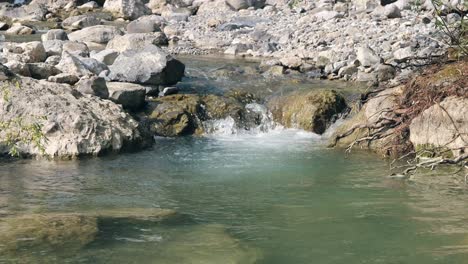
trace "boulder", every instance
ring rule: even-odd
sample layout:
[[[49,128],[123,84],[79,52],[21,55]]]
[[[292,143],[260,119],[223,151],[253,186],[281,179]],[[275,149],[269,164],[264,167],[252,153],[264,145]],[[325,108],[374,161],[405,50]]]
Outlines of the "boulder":
[[[77,7],[77,9],[81,10],[90,11],[94,10],[95,9],[99,8],[99,4],[94,1],[90,1],[90,2],[85,3]]]
[[[15,61],[10,61],[4,64],[4,66],[8,68],[10,72],[23,76],[28,77],[32,76],[31,75],[29,71],[29,67],[26,63]]]
[[[163,26],[165,22],[165,19],[160,16],[154,15],[148,15],[150,16],[145,16],[141,17],[137,20],[133,21],[128,24],[126,28],[128,33],[150,33],[160,31]]]
[[[77,29],[82,29],[88,27],[90,27],[102,24],[101,19],[94,15],[86,14],[85,15],[73,16],[69,17],[62,22],[62,26],[63,28],[72,30]]]
[[[263,0],[226,0],[226,4],[233,9],[236,10],[246,9],[250,7],[259,8],[260,8],[264,7],[265,3],[265,1]]]
[[[90,52],[87,44],[82,42],[76,41],[65,41],[67,42],[63,42],[62,48],[63,52],[67,52],[76,56],[87,57],[89,56],[89,52]]]
[[[56,68],[60,70],[62,73],[66,73],[74,75],[78,77],[81,77],[87,75],[93,75],[92,71],[89,70],[87,65],[78,57],[69,53],[70,52],[64,51],[62,55],[62,57],[60,63],[56,65]]]
[[[88,70],[97,75],[104,71],[108,71],[109,69],[107,65],[93,58],[86,58],[78,57],[81,62],[85,65]]]
[[[104,25],[99,25],[95,26],[87,27],[86,28],[73,32],[69,34],[69,39],[73,41],[92,42],[102,44],[106,44],[115,37],[124,34],[117,27]]]
[[[30,63],[43,62],[46,60],[47,56],[45,49],[43,45],[40,41],[32,41],[34,42],[19,43],[21,44],[15,43],[10,43],[4,46],[3,50],[6,56],[9,60],[13,60],[26,63]]]
[[[153,45],[149,45],[139,50],[129,50],[122,52],[111,66],[109,66],[110,72],[109,79],[115,81],[136,83],[154,85],[172,85],[180,81],[184,74],[185,69],[185,65],[171,56],[161,49]]]
[[[61,73],[61,71],[54,66],[46,63],[27,63],[30,75],[30,77],[37,79],[47,79],[51,76]]]
[[[145,5],[145,1],[141,0],[106,0],[103,7],[103,9],[112,13],[116,16],[128,19],[134,20],[142,16],[146,15],[151,14],[151,10]]]
[[[121,52],[128,50],[139,50],[144,48],[149,45],[154,45],[159,46],[168,44],[167,38],[165,34],[161,32],[157,32],[153,33],[138,33],[128,34],[121,36],[116,37],[107,44],[106,49],[111,49],[116,51]]]
[[[468,98],[465,98],[452,96],[447,98],[440,102],[423,111],[420,115],[413,119],[410,125],[410,140],[417,151],[423,149],[444,151],[453,150],[447,153],[457,156],[468,152]]]
[[[360,64],[365,67],[370,67],[380,63],[382,60],[375,52],[375,51],[368,47],[359,47],[356,52],[357,60],[359,60]]]
[[[60,40],[65,41],[63,40],[68,40],[68,36],[66,32],[64,30],[60,29],[54,29],[50,30],[46,33],[42,35],[41,34],[41,39],[43,42],[51,40]]]
[[[107,85],[109,93],[109,99],[123,106],[123,108],[134,111],[141,109],[145,103],[145,98],[146,90],[144,86],[136,84],[131,83],[115,82],[108,82]]]
[[[46,53],[48,57],[50,56],[61,55],[63,51],[63,49],[64,41],[60,40],[46,40],[42,42],[43,45]]]
[[[187,8],[178,8],[167,6],[169,7],[164,8],[163,12],[161,14],[162,17],[168,21],[178,22],[187,21],[188,21],[188,19],[192,14],[192,13],[191,9]]]
[[[71,74],[65,73],[61,73],[53,76],[50,76],[48,79],[49,82],[62,83],[73,85],[79,81],[79,78],[76,76]]]
[[[275,97],[269,100],[267,105],[273,115],[273,120],[288,128],[299,128],[319,134],[323,134],[325,131],[339,115],[347,110],[347,106],[343,97],[333,90],[318,90],[313,91],[299,92],[292,93],[288,95]]]
[[[96,96],[105,99],[109,98],[109,92],[105,79],[100,77],[94,76],[83,76],[78,82],[74,82],[76,83],[75,88],[76,90],[83,94],[88,94]]]
[[[91,58],[95,59],[98,61],[107,65],[112,65],[117,57],[118,57],[119,53],[118,51],[111,49],[105,49],[105,50],[91,54]]]
[[[29,27],[20,25],[16,25],[18,26],[13,26],[10,28],[5,32],[6,34],[15,35],[30,35],[35,33],[35,30]]]
[[[410,47],[401,48],[397,50],[393,53],[394,59],[398,62],[403,62],[414,57],[414,53],[412,47],[408,46]]]
[[[121,107],[110,101],[91,96],[92,97],[83,96],[68,85],[36,80],[29,78],[17,79],[20,89],[15,88],[15,84],[9,83],[4,83],[5,86],[15,92],[10,94],[8,102],[0,100],[0,119],[5,120],[11,120],[17,118],[23,118],[23,124],[36,124],[41,128],[40,147],[34,141],[23,140],[16,143],[19,154],[26,155],[71,158],[87,155],[96,155],[104,153],[121,151],[127,149],[136,149],[145,147],[148,142],[139,130],[139,124],[129,115],[123,111]],[[9,145],[5,143],[5,137],[9,130],[19,128],[11,127],[7,130],[0,130],[0,153],[7,154],[10,149]]]
[[[397,5],[393,4],[389,4],[391,5],[386,5],[384,8],[384,15],[388,18],[392,19],[393,18],[399,18],[402,16],[401,13],[401,12]]]

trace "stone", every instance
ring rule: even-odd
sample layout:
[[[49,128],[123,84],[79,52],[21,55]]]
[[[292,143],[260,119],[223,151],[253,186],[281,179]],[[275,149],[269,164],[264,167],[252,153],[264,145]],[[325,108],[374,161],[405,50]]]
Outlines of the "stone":
[[[29,68],[27,64],[22,62],[14,61],[10,61],[4,64],[4,66],[8,68],[10,72],[23,76],[30,77],[31,75],[29,71]],[[2,71],[2,74],[4,74],[3,70]]]
[[[2,31],[8,30],[10,26],[6,23],[4,22],[0,22],[0,30],[4,30]]]
[[[68,85],[36,80],[29,78],[16,79],[21,89],[15,88],[15,84],[7,84],[11,90],[16,90],[10,95],[13,105],[0,100],[0,116],[4,120],[10,120],[21,117],[24,124],[38,123],[43,129],[42,134],[48,140],[42,140],[43,151],[33,142],[24,142],[18,145],[18,151],[20,155],[44,156],[52,158],[75,158],[88,155],[98,155],[104,153],[118,152],[130,149],[138,149],[147,146],[150,142],[140,130],[138,123],[119,106],[110,101],[91,96],[82,96]],[[10,148],[4,143],[7,131],[0,131],[0,153],[7,154]],[[5,104],[10,104],[7,108]]]
[[[105,49],[105,50],[92,54],[91,53],[91,58],[95,59],[98,61],[103,63],[107,65],[112,65],[117,57],[118,57],[119,53],[118,51],[111,49]]]
[[[281,64],[289,68],[296,69],[298,69],[302,64],[302,60],[298,57],[292,56],[288,56],[280,59]]]
[[[79,78],[76,76],[71,74],[65,73],[61,73],[53,76],[51,76],[47,79],[49,82],[62,83],[72,85],[73,85],[79,81]]]
[[[414,54],[412,50],[412,47],[408,46],[410,47],[401,48],[393,52],[394,59],[398,62],[402,62],[412,58],[413,56],[414,58]]]
[[[160,15],[168,21],[178,22],[187,21],[188,21],[188,18],[192,15],[192,11],[190,9],[186,8],[182,8],[166,7],[162,13]]]
[[[14,74],[8,67],[1,64],[0,65],[0,81],[5,81],[9,80],[14,77]]]
[[[382,82],[390,80],[394,78],[396,74],[396,72],[395,68],[390,65],[379,64],[375,70],[377,73],[377,77],[379,82]]]
[[[370,67],[380,63],[382,60],[375,52],[375,51],[368,47],[359,47],[356,52],[357,58],[362,66],[366,67]]]
[[[93,58],[88,58],[78,57],[81,62],[85,65],[87,69],[93,73],[93,74],[98,75],[102,72],[104,71],[108,71],[109,69],[107,65]]]
[[[98,25],[96,26],[86,27],[86,28],[73,32],[68,35],[69,39],[73,41],[92,42],[102,44],[107,44],[111,40],[117,36],[124,34],[117,27],[104,25]]]
[[[109,99],[113,101],[118,104],[120,104],[126,109],[133,111],[139,110],[144,106],[145,102],[145,98],[146,90],[144,86],[136,84],[131,83],[117,82],[108,82],[107,85],[109,92]]]
[[[54,65],[54,66],[58,64],[59,64],[60,60],[61,60],[61,56],[55,55],[51,56],[50,56],[46,59],[45,63],[52,65]]]
[[[89,10],[93,10],[99,8],[99,4],[94,1],[90,1],[90,2],[85,3],[77,7],[77,9],[91,11]]]
[[[381,4],[376,0],[352,0],[352,4],[358,12],[359,11],[367,11],[372,10]]]
[[[139,0],[106,0],[103,6],[104,10],[108,11],[112,13],[117,16],[127,19],[134,20],[142,16],[146,15],[151,14],[151,10],[145,5],[145,1]]]
[[[66,32],[64,30],[60,29],[53,29],[48,31],[45,34],[41,35],[41,39],[43,42],[51,40],[68,40],[68,36]]]
[[[388,18],[392,19],[393,18],[400,18],[401,16],[401,12],[397,5],[393,4],[389,4],[391,5],[386,5],[384,8],[384,15]]]
[[[109,92],[105,79],[100,77],[94,76],[84,76],[76,82],[75,87],[76,90],[83,94],[87,94],[96,96],[105,99],[109,98]]]
[[[298,128],[319,134],[323,134],[328,127],[329,127],[339,114],[344,112],[347,108],[347,106],[344,98],[333,90],[321,90],[317,91],[309,91],[292,93],[288,95],[275,97],[269,100],[267,105],[273,116],[273,120],[288,128]]]
[[[37,79],[47,79],[51,76],[61,73],[61,71],[54,66],[46,63],[28,63],[29,73],[30,71],[30,77]]]
[[[177,87],[166,87],[162,90],[163,91],[159,93],[159,96],[166,96],[176,94],[180,91],[179,90]]]
[[[13,26],[8,29],[5,33],[7,34],[14,35],[30,35],[35,33],[35,30],[29,27],[25,26],[17,25],[19,26]]]
[[[87,44],[83,42],[75,41],[65,41],[67,42],[63,42],[62,49],[63,52],[67,52],[71,54],[76,56],[87,57],[89,56],[89,52],[90,52]]]
[[[116,51],[121,52],[128,50],[139,50],[149,45],[154,45],[159,46],[168,44],[167,38],[165,34],[161,32],[155,32],[153,33],[138,33],[128,34],[121,36],[116,37],[107,44],[106,49],[111,49]]]
[[[153,85],[172,85],[178,83],[184,75],[185,65],[171,56],[161,49],[153,45],[149,45],[140,50],[129,50],[122,52],[111,66],[109,66],[110,72],[109,79],[115,81],[128,82]]]
[[[26,63],[30,63],[43,62],[47,59],[47,55],[43,45],[40,41],[32,41],[34,42],[18,43],[11,43],[4,46],[4,52],[6,56],[18,61]]]
[[[69,17],[62,22],[62,26],[63,28],[72,30],[81,29],[94,26],[100,25],[102,24],[101,19],[94,15],[84,14],[86,15],[82,15],[74,16]]]
[[[161,31],[160,26],[156,23],[154,21],[148,20],[136,20],[129,23],[126,28],[128,33],[130,34],[135,33],[150,33],[154,32]]]
[[[312,15],[314,17],[318,19],[319,20],[330,20],[338,17],[342,17],[342,15],[336,11],[332,11],[325,10],[318,12]]]
[[[43,46],[48,57],[56,55],[61,55],[63,51],[63,47],[64,41],[60,40],[46,40],[42,42]]]
[[[66,51],[64,51],[62,55],[62,57],[60,63],[56,65],[56,68],[60,70],[62,73],[66,73],[74,75],[78,77],[81,77],[87,75],[92,75],[93,73],[88,69],[86,64],[81,61],[77,56],[73,55]]]
[[[416,150],[426,149],[430,150],[434,150],[438,149],[443,151],[452,150],[448,153],[457,156],[467,153],[468,149],[467,139],[468,131],[468,99],[466,98],[451,96],[425,110],[410,122],[410,140]]]
[[[265,3],[265,1],[263,0],[226,0],[226,4],[235,10],[248,9],[246,8],[252,7],[256,8],[260,8],[264,7]]]

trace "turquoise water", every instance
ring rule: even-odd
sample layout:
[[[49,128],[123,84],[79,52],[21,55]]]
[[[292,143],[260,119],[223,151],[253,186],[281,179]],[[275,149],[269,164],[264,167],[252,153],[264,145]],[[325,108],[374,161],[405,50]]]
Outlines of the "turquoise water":
[[[0,256],[0,263],[20,262],[43,263],[257,263],[264,264],[299,263],[467,263],[468,251],[468,229],[466,201],[467,193],[464,189],[446,189],[388,178],[388,164],[372,155],[359,153],[348,157],[340,151],[325,149],[323,138],[313,134],[291,130],[277,130],[266,134],[246,135],[222,135],[197,138],[158,139],[153,149],[139,153],[74,161],[40,161],[28,160],[0,163],[0,215],[57,212],[76,212],[114,208],[165,208],[177,210],[178,215],[161,222],[141,221],[106,221],[99,223],[99,232],[94,241],[78,250],[70,250],[59,245],[49,250],[37,251],[33,248],[24,248],[15,253]]]

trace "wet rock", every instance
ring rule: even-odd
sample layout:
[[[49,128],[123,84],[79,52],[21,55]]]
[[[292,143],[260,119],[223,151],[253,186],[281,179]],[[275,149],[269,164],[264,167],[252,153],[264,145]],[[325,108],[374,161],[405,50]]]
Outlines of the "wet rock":
[[[68,250],[77,250],[93,241],[98,232],[97,219],[96,217],[68,214],[51,213],[47,214],[30,214],[0,218],[0,251],[4,254],[17,252],[24,249],[33,250],[55,250],[61,248],[65,248]]]
[[[62,22],[62,27],[66,29],[81,29],[94,26],[100,25],[102,24],[101,19],[100,19],[94,15],[90,15],[86,14],[86,15],[73,16],[69,17]]]
[[[50,30],[46,33],[42,35],[41,34],[41,39],[44,43],[44,41],[53,40],[68,40],[68,36],[66,32],[64,30],[58,29],[54,29]]]
[[[128,34],[121,36],[115,38],[108,43],[106,49],[111,49],[116,51],[121,52],[128,50],[137,50],[142,49],[149,45],[154,45],[159,46],[168,44],[167,38],[165,34],[161,32],[156,32],[152,33],[140,33]]]
[[[76,90],[83,94],[87,94],[92,95],[105,99],[109,98],[109,92],[105,79],[100,77],[94,76],[85,76],[78,80],[80,81],[77,80],[75,87]]]
[[[116,27],[112,26],[100,25],[95,26],[87,27],[86,28],[73,32],[68,35],[69,39],[73,41],[89,42],[101,44],[107,44],[111,40],[117,36],[119,36],[123,34],[121,30]]]
[[[53,76],[50,76],[48,79],[49,82],[62,83],[66,84],[73,85],[79,81],[79,78],[76,76],[71,74],[65,73],[61,73]]]
[[[108,82],[107,85],[109,93],[109,99],[116,103],[121,105],[126,109],[134,111],[141,109],[145,103],[145,97],[146,91],[145,87],[140,85],[131,83],[115,82]]]
[[[14,84],[8,84],[8,88],[16,92],[10,95],[11,104],[0,100],[0,116],[7,120],[22,117],[24,124],[37,123],[42,126],[44,135],[47,139],[43,141],[43,152],[32,142],[23,143],[18,145],[18,150],[21,155],[45,156],[61,158],[72,158],[87,155],[96,155],[111,152],[117,152],[127,149],[136,149],[145,147],[149,142],[140,132],[138,122],[123,111],[121,107],[110,101],[91,96],[83,96],[68,85],[36,80],[29,78],[22,78],[17,81],[21,89],[15,88]],[[5,131],[0,131],[0,153],[5,154],[10,150],[5,144]]]
[[[130,220],[153,221],[159,221],[175,215],[178,213],[174,210],[169,209],[153,208],[117,208],[113,209],[104,209],[94,212],[87,212],[83,214],[90,215],[96,217],[100,220],[110,219],[115,220]]]
[[[134,20],[142,16],[146,15],[151,14],[151,10],[145,5],[145,1],[139,0],[106,0],[103,6],[104,10],[108,11],[119,17],[125,18],[126,19],[130,19]]]
[[[299,92],[283,96],[275,97],[270,100],[267,105],[273,115],[274,120],[286,127],[291,128],[299,128],[319,134],[325,133],[325,131],[337,117],[339,114],[344,112],[347,108],[344,98],[333,90],[323,90],[319,91]]]
[[[176,94],[180,91],[179,90],[177,87],[165,87],[159,94],[159,96],[166,96]]]
[[[453,150],[447,153],[457,156],[467,152],[468,150],[468,144],[465,137],[468,133],[468,98],[452,97],[445,98],[440,104],[436,104],[422,112],[421,114],[412,120],[410,127],[410,140],[416,150],[426,149],[431,150],[439,149],[439,150]]]
[[[129,50],[122,52],[111,66],[109,66],[111,72],[108,79],[115,81],[136,83],[154,85],[172,85],[180,81],[184,74],[185,69],[185,65],[171,56],[161,49],[153,45],[149,45],[140,50]]]

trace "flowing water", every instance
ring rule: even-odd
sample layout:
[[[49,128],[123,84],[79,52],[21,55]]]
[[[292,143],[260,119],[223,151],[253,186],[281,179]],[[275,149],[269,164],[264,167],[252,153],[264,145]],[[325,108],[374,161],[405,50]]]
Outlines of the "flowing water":
[[[203,137],[157,138],[153,148],[142,152],[72,161],[19,160],[15,161],[0,161],[0,217],[20,214],[78,212],[124,208],[166,208],[176,210],[178,215],[162,221],[99,221],[99,231],[92,242],[79,249],[60,244],[48,249],[18,248],[16,252],[0,255],[0,263],[174,263],[213,264],[236,263],[243,264],[326,263],[411,263],[420,264],[443,263],[468,263],[468,209],[464,202],[468,197],[467,189],[450,183],[440,186],[388,178],[388,163],[371,154],[359,153],[349,156],[338,150],[330,150],[325,147],[326,137],[298,130],[283,129],[277,126],[257,132],[227,131]],[[206,88],[206,92],[222,92],[233,83],[244,89],[265,90],[273,94],[292,87],[312,87],[337,84],[303,80],[287,84],[288,80],[264,81],[267,87],[261,87],[257,77],[251,81],[213,78],[204,67],[208,62],[193,61],[188,63],[189,76],[180,86],[184,89],[197,86]],[[216,60],[209,62],[212,68],[225,67],[225,63]],[[443,176],[430,174],[426,177],[433,179]]]

